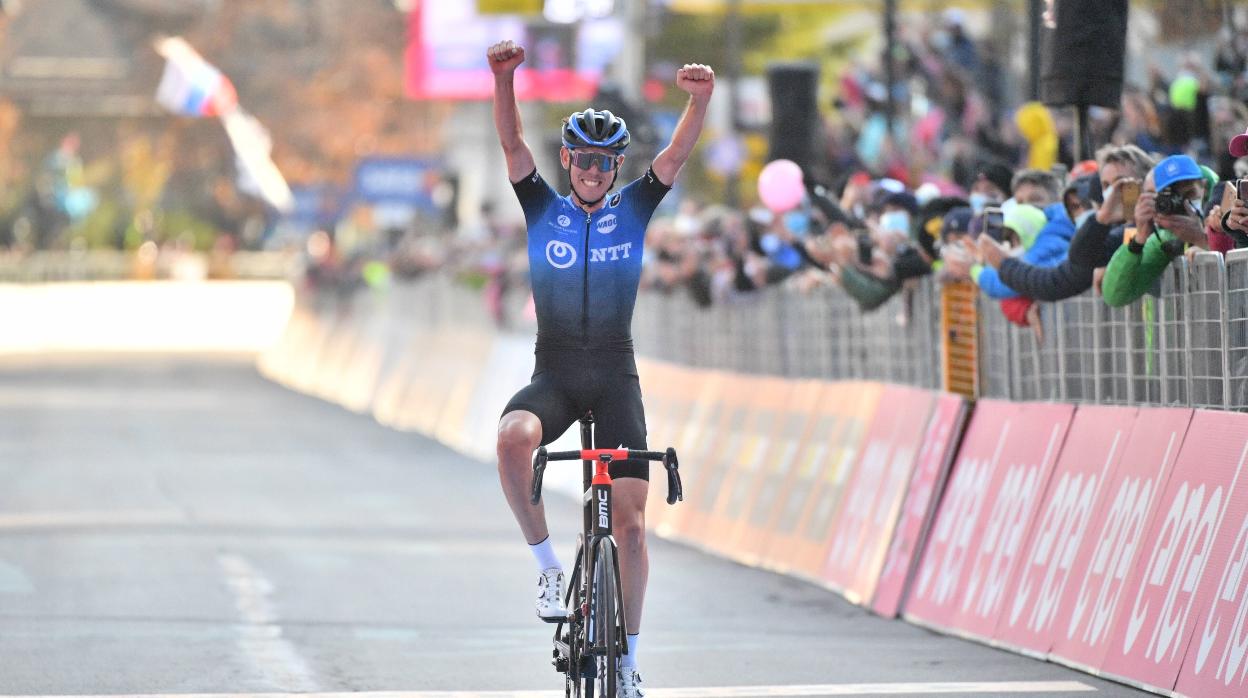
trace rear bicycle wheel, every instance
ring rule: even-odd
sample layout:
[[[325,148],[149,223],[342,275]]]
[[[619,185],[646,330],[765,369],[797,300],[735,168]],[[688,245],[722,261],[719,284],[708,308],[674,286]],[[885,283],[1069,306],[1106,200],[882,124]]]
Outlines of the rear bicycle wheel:
[[[591,600],[591,614],[594,620],[594,644],[597,650],[594,657],[596,666],[595,681],[600,698],[617,698],[618,664],[624,639],[624,624],[623,605],[619,582],[617,553],[614,541],[608,537],[599,541],[595,553],[593,584]]]
[[[567,650],[567,666],[565,674],[565,698],[587,698],[587,694],[583,691],[582,686],[589,686],[589,680],[581,678],[585,667],[582,652],[585,645],[583,635],[586,631],[586,619],[573,620],[561,626]],[[581,577],[587,567],[587,554],[583,538],[578,536],[576,556],[572,574],[569,579],[565,595],[565,607],[571,611],[580,607],[581,601]],[[592,698],[592,693],[588,693],[588,698]]]

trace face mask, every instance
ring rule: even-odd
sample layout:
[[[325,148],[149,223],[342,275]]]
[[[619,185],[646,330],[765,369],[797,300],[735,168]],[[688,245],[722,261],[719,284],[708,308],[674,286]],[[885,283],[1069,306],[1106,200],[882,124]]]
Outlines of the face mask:
[[[1095,213],[1095,209],[1090,209],[1085,211],[1078,216],[1075,221],[1075,227],[1077,231],[1083,224]]]
[[[990,201],[989,195],[977,192],[969,195],[969,202],[975,214],[980,214]]]
[[[1202,206],[1202,199],[1198,198],[1188,200],[1189,205],[1189,209],[1199,217],[1203,217]]]
[[[784,223],[787,229],[799,237],[805,236],[809,229],[810,219],[806,213],[799,210],[787,213],[784,217]]]
[[[1003,216],[1008,216],[1018,205],[1018,203],[1014,198],[1009,198],[999,206],[1002,210]]]
[[[879,225],[882,230],[896,232],[902,234],[908,234],[910,225],[909,214],[905,211],[888,211],[881,214],[879,221]]]

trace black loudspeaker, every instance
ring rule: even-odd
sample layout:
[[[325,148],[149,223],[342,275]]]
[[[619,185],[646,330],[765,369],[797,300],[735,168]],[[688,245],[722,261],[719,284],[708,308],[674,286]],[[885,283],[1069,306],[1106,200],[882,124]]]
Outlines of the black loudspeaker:
[[[1056,29],[1045,29],[1042,47],[1041,93],[1043,103],[1055,106],[1101,106],[1116,109],[1120,108],[1124,69],[1127,22],[1128,0],[1054,0]]]
[[[807,62],[770,64],[767,69],[772,116],[770,132],[768,162],[777,159],[788,159],[798,164],[809,179],[818,179],[824,161],[817,100],[819,69],[817,64]]]

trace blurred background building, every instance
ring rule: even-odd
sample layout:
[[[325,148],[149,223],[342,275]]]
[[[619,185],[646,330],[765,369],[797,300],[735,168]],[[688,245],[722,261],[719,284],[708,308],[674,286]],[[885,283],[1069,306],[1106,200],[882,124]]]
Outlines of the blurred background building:
[[[943,167],[958,147],[989,147],[1008,154],[1026,146],[1009,117],[1019,104],[1038,95],[1040,0],[946,2],[934,0],[652,0],[636,3],[607,0],[263,0],[6,0],[0,13],[0,249],[137,249],[146,242],[200,250],[302,248],[318,230],[342,253],[426,235],[486,236],[520,220],[493,133],[484,47],[501,37],[515,37],[531,49],[522,93],[527,136],[545,172],[554,166],[558,118],[591,103],[624,113],[637,134],[625,177],[640,172],[669,133],[683,105],[672,75],[684,61],[709,62],[722,82],[703,143],[668,204],[670,213],[686,195],[707,202],[752,203],[757,173],[779,146],[770,136],[786,118],[815,131],[792,138],[813,145],[809,170],[835,188],[856,168],[901,177]],[[247,192],[229,140],[217,121],[169,114],[154,99],[164,64],[153,43],[165,36],[182,36],[231,81],[239,101],[270,132],[273,159],[294,193],[294,208],[281,212]],[[1154,71],[1188,65],[1214,66],[1219,50],[1242,62],[1242,35],[1229,31],[1244,8],[1213,0],[1168,3],[1132,1],[1126,66],[1127,92],[1146,90]],[[950,138],[927,159],[911,148],[900,158],[900,138],[884,149],[887,124],[906,138]],[[1063,148],[1070,145],[1074,114],[1054,110]],[[1091,128],[1111,129],[1117,116],[1093,110]],[[793,110],[808,102],[816,122]],[[953,133],[943,125],[957,120],[964,127]],[[958,69],[938,68],[934,55]],[[965,142],[978,130],[979,145]]]

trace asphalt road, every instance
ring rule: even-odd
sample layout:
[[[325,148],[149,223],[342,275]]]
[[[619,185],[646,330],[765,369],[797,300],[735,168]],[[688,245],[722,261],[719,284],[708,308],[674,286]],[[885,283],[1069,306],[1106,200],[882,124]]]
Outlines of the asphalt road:
[[[0,695],[194,694],[396,692],[415,697],[562,695],[560,679],[549,666],[549,630],[532,616],[534,565],[498,490],[494,469],[416,435],[388,430],[365,417],[287,390],[261,379],[247,357],[80,357],[0,359]],[[1138,695],[1134,690],[1062,668],[875,617],[814,586],[730,563],[669,543],[656,541],[640,659],[650,696],[858,695],[944,693],[1001,695]],[[579,520],[573,502],[550,497],[555,537],[571,542]]]

